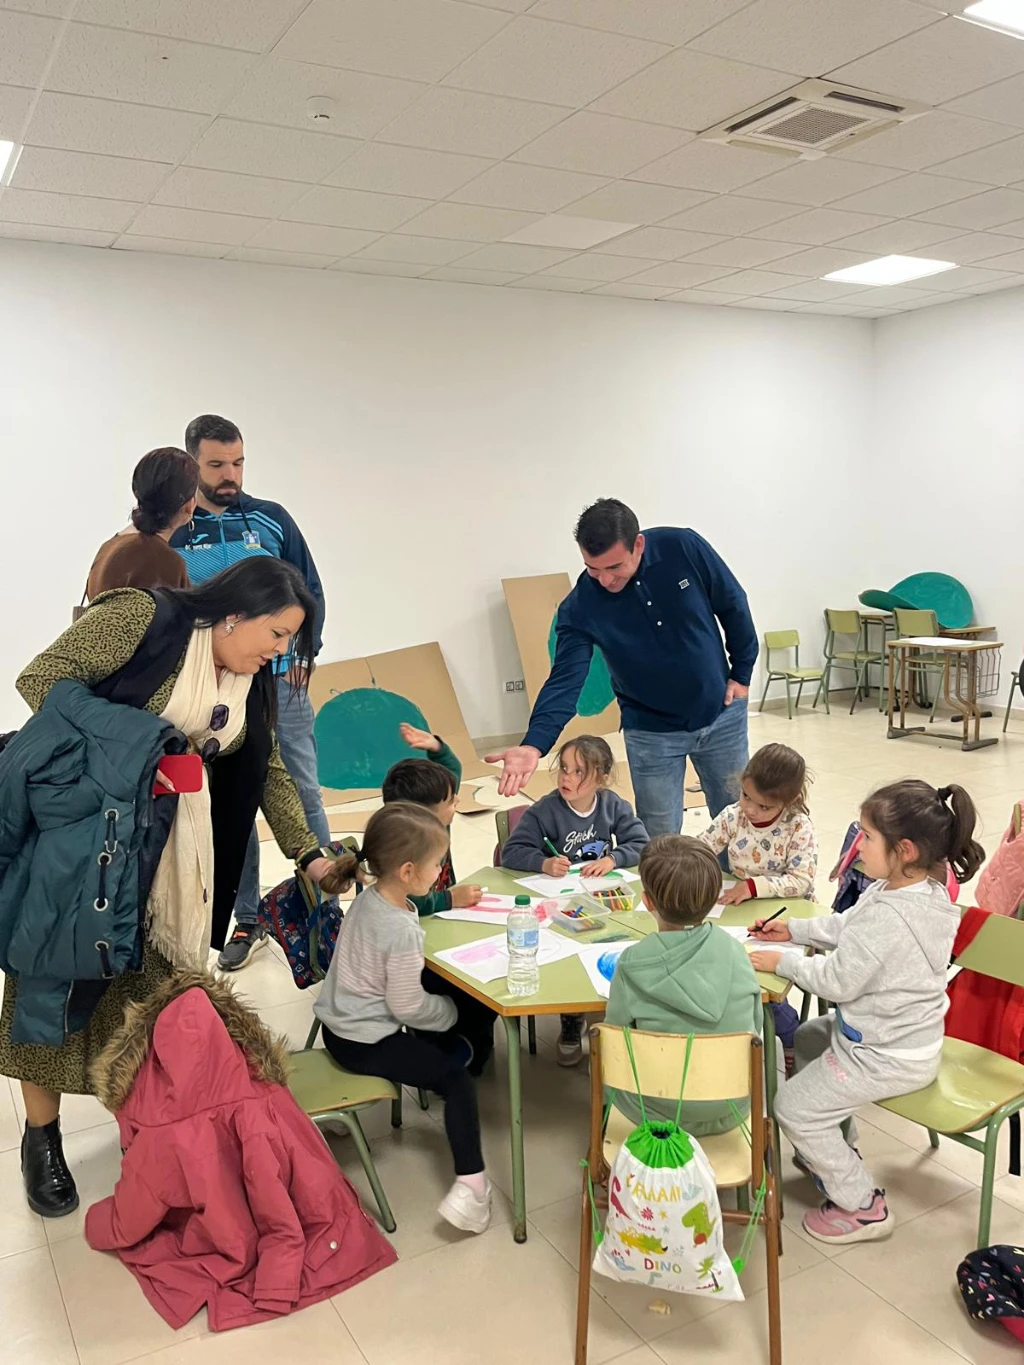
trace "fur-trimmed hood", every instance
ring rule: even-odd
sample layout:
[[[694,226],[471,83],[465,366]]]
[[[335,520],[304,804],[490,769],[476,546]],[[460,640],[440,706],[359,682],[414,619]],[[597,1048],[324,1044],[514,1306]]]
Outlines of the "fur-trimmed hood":
[[[203,1101],[194,1092],[216,1076],[217,1096],[226,1101],[225,1083],[245,1084],[246,1080],[287,1084],[288,1066],[286,1046],[269,1031],[255,1012],[241,1002],[230,985],[206,970],[182,970],[174,973],[144,1001],[127,1006],[123,1023],[94,1062],[90,1074],[98,1099],[113,1113],[122,1109],[131,1095],[135,1081],[156,1044],[161,1066],[161,1105],[168,1120],[180,1115],[181,1106]],[[233,1044],[243,1051],[248,1071],[243,1076]],[[214,1011],[227,1033],[212,1028]],[[162,1026],[155,1040],[159,1020]]]

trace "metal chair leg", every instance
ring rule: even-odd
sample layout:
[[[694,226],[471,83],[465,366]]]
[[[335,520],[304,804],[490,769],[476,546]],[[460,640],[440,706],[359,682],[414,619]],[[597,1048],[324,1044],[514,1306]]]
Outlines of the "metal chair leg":
[[[531,1055],[536,1055],[537,1051],[536,1028],[536,1017],[532,1015],[527,1017],[528,1039],[528,1050]]]
[[[766,677],[765,687],[761,699],[759,707],[759,712],[763,712],[763,708],[767,697],[770,684],[773,679],[771,673],[769,672]]]
[[[999,1130],[1002,1120],[996,1116],[986,1127],[979,1215],[977,1248],[989,1246],[992,1203]]]
[[[403,1102],[402,1098],[403,1092],[401,1085],[397,1089],[397,1097],[392,1101],[391,1112],[391,1126],[396,1129],[401,1129],[403,1122]]]
[[[386,1232],[395,1232],[397,1225],[374,1163],[357,1112],[339,1112],[338,1117],[349,1130],[379,1210],[382,1224]]]
[[[804,681],[802,678],[799,683],[796,701],[796,709],[799,710],[800,703],[802,695],[802,690],[804,685]]]
[[[787,712],[787,717],[790,721],[793,715],[792,708],[791,685],[791,681],[787,675],[785,680],[786,686]]]
[[[423,1111],[427,1111],[430,1103],[428,1093],[420,1087],[417,1091],[417,1101],[419,1108]]]
[[[1015,693],[1017,689],[1019,675],[1017,671],[1011,672],[1011,685],[1008,697],[1006,709],[1002,726],[1002,733],[1006,732],[1010,718]]]

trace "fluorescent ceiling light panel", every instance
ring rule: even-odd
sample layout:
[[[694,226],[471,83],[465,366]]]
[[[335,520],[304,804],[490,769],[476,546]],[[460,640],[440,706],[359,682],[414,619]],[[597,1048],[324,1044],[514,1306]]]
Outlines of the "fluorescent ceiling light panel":
[[[959,17],[981,26],[996,30],[1010,36],[1024,38],[1024,0],[977,0],[977,3],[969,5]]]
[[[562,214],[551,214],[515,232],[503,240],[510,243],[567,248],[583,250],[621,235],[636,228],[638,224],[594,219]]]
[[[835,271],[821,277],[827,281],[875,286],[885,286],[897,284],[958,268],[956,263],[944,261],[897,255],[889,255],[884,257]]]

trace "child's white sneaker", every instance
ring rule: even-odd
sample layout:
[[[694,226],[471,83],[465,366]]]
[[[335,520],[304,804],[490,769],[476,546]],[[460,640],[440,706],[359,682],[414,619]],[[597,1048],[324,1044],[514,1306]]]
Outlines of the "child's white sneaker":
[[[460,1230],[476,1234],[486,1231],[489,1225],[491,1213],[491,1185],[487,1180],[484,1195],[477,1196],[467,1183],[456,1179],[437,1211],[448,1223]]]

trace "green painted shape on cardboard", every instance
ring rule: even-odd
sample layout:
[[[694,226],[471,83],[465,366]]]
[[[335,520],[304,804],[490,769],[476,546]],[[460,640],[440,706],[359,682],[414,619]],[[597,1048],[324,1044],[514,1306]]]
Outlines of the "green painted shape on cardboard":
[[[400,695],[379,688],[362,688],[341,693],[326,702],[314,719],[314,733],[318,750],[318,774],[321,785],[339,790],[379,787],[391,766],[402,759],[419,756],[401,740],[399,725],[404,721],[418,728],[429,730],[428,722],[416,705]]]
[[[577,704],[577,714],[581,716],[593,716],[598,715],[614,702],[615,698],[606,662],[600,650],[595,647],[587,676]],[[557,612],[551,623],[548,641],[549,658],[553,661],[555,655]]]

